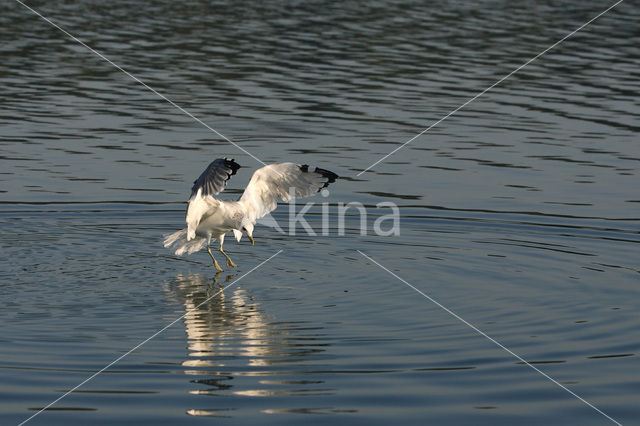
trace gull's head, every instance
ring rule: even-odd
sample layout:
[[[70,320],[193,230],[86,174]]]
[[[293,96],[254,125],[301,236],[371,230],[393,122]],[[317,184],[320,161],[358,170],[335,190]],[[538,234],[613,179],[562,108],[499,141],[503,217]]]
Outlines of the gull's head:
[[[252,245],[254,245],[254,240],[252,236],[253,228],[254,230],[254,226],[251,222],[247,222],[243,224],[243,229],[246,233]]]
[[[246,232],[247,236],[251,238],[252,237],[252,233],[254,229],[254,225],[249,222],[248,222],[244,224],[243,225],[243,231]]]
[[[235,237],[239,243],[242,237],[244,231],[245,232],[252,243],[253,245],[253,239],[252,234],[254,227],[254,225],[248,222],[242,224],[240,230],[236,229],[232,229]]]

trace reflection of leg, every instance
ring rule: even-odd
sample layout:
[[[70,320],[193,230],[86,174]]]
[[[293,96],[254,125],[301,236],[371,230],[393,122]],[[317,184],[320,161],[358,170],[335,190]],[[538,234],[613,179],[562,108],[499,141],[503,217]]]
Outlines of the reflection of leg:
[[[237,266],[224,251],[223,249],[224,235],[223,235],[219,237],[220,246],[219,247],[220,254],[221,252],[225,257],[227,261],[227,266],[232,267],[237,267]]]
[[[221,271],[218,271],[213,278],[213,285],[217,284],[220,287],[222,287],[222,282],[219,282],[219,279],[222,273]]]
[[[214,257],[209,246],[207,246],[207,251],[212,259],[213,260],[214,266],[218,272],[222,272],[223,270],[220,266],[217,261]]]

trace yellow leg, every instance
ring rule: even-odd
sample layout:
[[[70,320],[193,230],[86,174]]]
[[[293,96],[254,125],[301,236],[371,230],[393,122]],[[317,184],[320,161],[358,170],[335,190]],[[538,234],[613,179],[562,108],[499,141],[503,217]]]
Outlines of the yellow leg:
[[[237,266],[224,251],[221,244],[219,248],[220,253],[222,253],[226,258],[227,262],[227,266],[232,267],[237,267]]]
[[[252,245],[253,247],[254,243],[254,238],[252,236],[248,235],[248,239],[249,238]]]
[[[207,250],[214,263],[214,266],[218,272],[222,272],[223,270],[218,263],[214,257],[209,246],[207,246]]]

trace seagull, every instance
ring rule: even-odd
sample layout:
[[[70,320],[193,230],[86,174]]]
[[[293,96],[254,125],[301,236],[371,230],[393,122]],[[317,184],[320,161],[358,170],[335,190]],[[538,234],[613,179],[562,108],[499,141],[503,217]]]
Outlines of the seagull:
[[[242,196],[236,201],[224,201],[214,197],[224,190],[227,182],[241,166],[232,159],[219,158],[211,162],[208,166],[193,184],[186,214],[187,228],[164,236],[164,247],[173,250],[176,255],[190,254],[206,248],[217,271],[223,271],[211,251],[210,244],[212,240],[219,240],[218,251],[226,257],[228,267],[237,267],[223,249],[224,236],[232,230],[237,241],[240,242],[244,230],[253,246],[255,242],[252,234],[256,221],[277,208],[277,199],[288,201],[294,197],[305,197],[313,195],[334,182],[340,176],[328,170],[290,162],[267,165],[255,171]]]

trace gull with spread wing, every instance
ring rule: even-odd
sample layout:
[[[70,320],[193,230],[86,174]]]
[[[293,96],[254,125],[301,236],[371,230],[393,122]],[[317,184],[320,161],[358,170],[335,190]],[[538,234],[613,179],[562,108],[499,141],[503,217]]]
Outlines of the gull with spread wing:
[[[339,177],[334,173],[324,169],[289,162],[268,165],[255,171],[242,196],[236,201],[224,201],[213,197],[224,190],[227,181],[234,175],[241,166],[232,159],[220,158],[213,161],[193,184],[186,215],[187,228],[165,236],[164,246],[174,251],[176,255],[190,254],[199,251],[205,247],[218,271],[222,269],[211,252],[210,243],[212,239],[219,241],[219,251],[226,257],[228,267],[237,266],[223,250],[223,244],[226,233],[232,231],[238,243],[245,231],[253,246],[254,242],[252,234],[256,221],[277,208],[277,198],[288,201],[293,197],[305,197],[313,195],[334,182]]]

